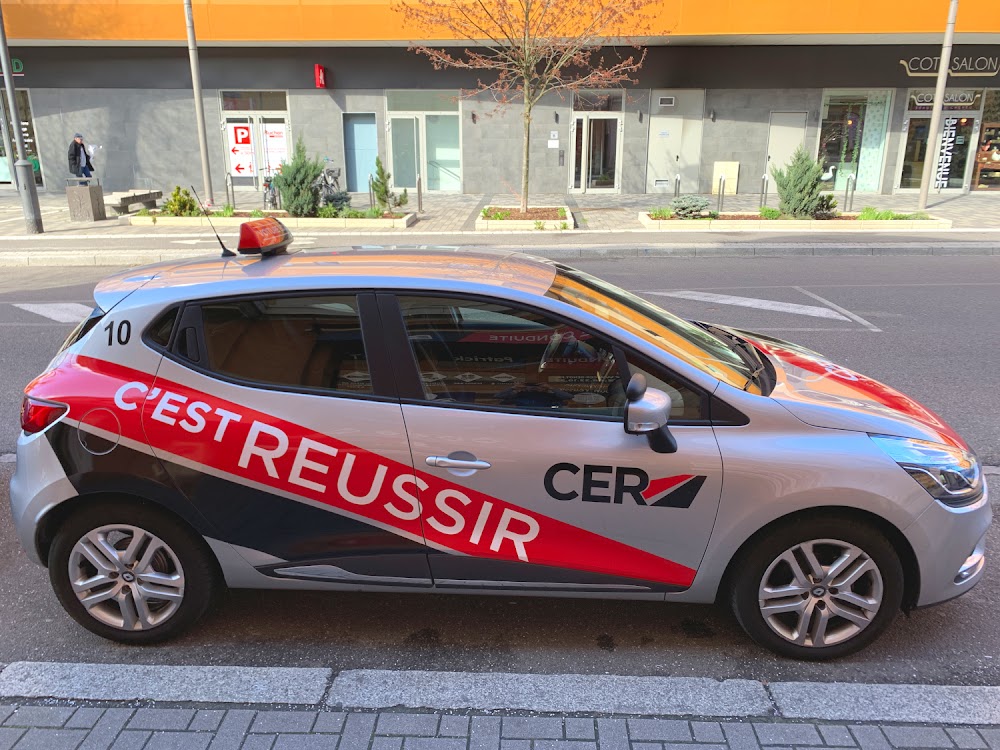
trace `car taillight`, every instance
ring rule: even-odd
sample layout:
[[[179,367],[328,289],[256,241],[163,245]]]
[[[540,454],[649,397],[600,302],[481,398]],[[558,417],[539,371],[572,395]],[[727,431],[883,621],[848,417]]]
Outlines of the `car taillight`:
[[[26,396],[22,403],[21,416],[21,429],[27,434],[34,434],[43,430],[52,424],[65,414],[68,410],[67,405],[43,401]]]

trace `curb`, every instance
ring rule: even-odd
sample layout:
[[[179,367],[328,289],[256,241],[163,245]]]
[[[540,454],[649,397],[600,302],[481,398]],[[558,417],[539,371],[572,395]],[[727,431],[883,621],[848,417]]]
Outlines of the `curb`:
[[[871,257],[894,256],[1000,256],[1000,243],[987,242],[917,243],[760,243],[722,242],[689,244],[635,245],[554,245],[547,246],[511,245],[506,235],[504,244],[468,245],[469,249],[484,248],[513,249],[530,254],[558,260],[611,258],[776,257]],[[209,246],[202,249],[118,250],[101,250],[60,251],[32,250],[0,252],[0,267],[81,266],[133,266],[172,260],[217,256],[217,252]],[[367,242],[366,246],[394,246],[400,238],[377,235],[378,240]],[[350,246],[349,242],[329,242],[330,248]],[[310,247],[306,251],[322,249]]]
[[[910,722],[977,725],[1000,725],[1000,687],[935,685],[774,682],[741,679],[717,680],[712,678],[366,670],[345,670],[336,675],[328,668],[214,667],[16,662],[0,671],[0,698],[116,702],[153,702],[224,705],[276,705],[345,710],[414,709],[441,711],[484,711],[651,716],[786,719],[850,722]]]

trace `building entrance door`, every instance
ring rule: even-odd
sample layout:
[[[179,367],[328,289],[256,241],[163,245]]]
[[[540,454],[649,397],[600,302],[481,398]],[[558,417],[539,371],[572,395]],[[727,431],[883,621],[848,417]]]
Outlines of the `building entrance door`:
[[[363,192],[367,190],[369,177],[375,173],[378,148],[376,117],[374,113],[355,114],[344,113],[344,126],[346,189],[350,192]]]
[[[771,112],[770,119],[766,162],[765,167],[768,179],[767,185],[770,193],[776,192],[776,186],[771,169],[775,168],[785,170],[796,150],[805,144],[807,112]]]
[[[570,192],[620,192],[621,180],[620,166],[622,158],[622,142],[623,120],[621,114],[577,114],[571,127],[570,140],[573,151],[573,157],[570,163]]]
[[[390,168],[393,186],[399,189],[416,189],[418,174],[422,176],[424,190],[432,192],[460,192],[462,188],[460,119],[456,114],[420,113],[403,115],[392,114],[390,118]]]
[[[259,189],[261,179],[277,172],[281,164],[289,158],[288,144],[289,138],[287,120],[284,114],[233,113],[226,115],[224,123],[227,170],[234,188]]]
[[[937,153],[934,163],[930,189],[937,191],[968,190],[973,163],[970,154],[975,147],[980,127],[976,112],[944,112],[942,118],[942,133],[936,144]],[[930,144],[929,131],[930,117],[911,117],[904,124],[906,136],[898,185],[900,191],[919,190],[923,173],[925,156]]]

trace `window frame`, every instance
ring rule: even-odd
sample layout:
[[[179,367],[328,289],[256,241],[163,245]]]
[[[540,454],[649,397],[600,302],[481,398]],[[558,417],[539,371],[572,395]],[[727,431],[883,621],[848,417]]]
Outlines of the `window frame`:
[[[384,338],[374,289],[332,289],[322,288],[311,290],[301,289],[225,295],[186,301],[181,305],[167,348],[148,341],[145,330],[142,338],[147,344],[181,366],[215,380],[259,391],[385,402],[398,402],[397,388]],[[205,305],[235,302],[277,299],[313,298],[322,296],[354,298],[361,330],[362,340],[373,392],[368,394],[305,386],[286,385],[252,380],[213,370],[208,365],[206,340],[201,309]],[[181,331],[189,327],[193,328],[201,357],[197,363],[179,351]],[[157,321],[170,308],[165,308],[153,321]]]
[[[483,302],[508,306],[548,317],[555,323],[570,326],[608,343],[611,347],[622,382],[627,385],[631,376],[630,361],[640,367],[654,372],[659,371],[669,376],[663,380],[672,380],[699,396],[701,417],[697,419],[669,420],[670,426],[712,426],[711,412],[712,394],[696,384],[672,371],[665,364],[657,362],[610,336],[595,332],[592,327],[566,315],[516,300],[482,294],[437,290],[392,289],[379,291],[378,297],[385,342],[389,350],[397,380],[399,397],[402,404],[477,411],[485,413],[502,413],[518,415],[605,422],[623,423],[623,417],[575,412],[547,411],[459,402],[436,402],[425,399],[417,361],[407,333],[403,312],[398,297],[424,297]]]

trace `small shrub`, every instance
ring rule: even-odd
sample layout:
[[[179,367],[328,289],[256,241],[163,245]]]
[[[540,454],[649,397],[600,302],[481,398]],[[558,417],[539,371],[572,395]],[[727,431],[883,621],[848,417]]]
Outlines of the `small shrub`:
[[[537,230],[544,230],[545,228],[545,222],[540,220],[536,220],[534,223],[534,228]]]
[[[319,200],[318,187],[314,184],[323,170],[323,163],[318,159],[310,159],[307,155],[302,139],[296,141],[291,162],[282,162],[280,170],[273,178],[281,199],[281,206],[287,210],[289,215],[295,217],[316,216]]]
[[[669,208],[656,208],[649,211],[649,215],[652,220],[669,220],[673,215],[673,211]]]
[[[865,206],[856,218],[860,221],[868,221],[877,220],[881,221],[904,220],[925,220],[931,218],[924,212],[918,212],[911,214],[901,213],[897,213],[891,210],[880,210],[870,206]]]
[[[334,192],[328,195],[327,203],[321,208],[332,207],[336,210],[340,210],[349,207],[351,199],[350,193],[345,190],[344,191]],[[322,211],[320,211],[320,215],[322,215]]]
[[[372,181],[372,188],[376,202],[382,214],[387,213],[408,203],[408,195],[405,188],[399,197],[390,188],[391,173],[386,172],[380,158],[376,156],[376,171]]]
[[[250,213],[250,218],[264,218],[265,216],[264,212],[259,209],[253,209]]]
[[[318,218],[330,219],[337,218],[339,214],[339,208],[333,205],[329,204],[319,208],[318,213]]]
[[[762,219],[769,220],[778,220],[782,215],[781,209],[765,206],[760,208],[760,215]]]
[[[930,215],[922,211],[918,211],[908,216],[908,219],[913,220],[929,220],[931,219]]]
[[[355,219],[366,218],[366,212],[359,210],[350,208],[346,208],[339,213],[342,218]]]
[[[150,209],[144,207],[137,211],[136,215],[143,217],[148,217],[152,215]]]
[[[197,216],[201,213],[196,201],[187,189],[183,189],[179,186],[176,186],[171,195],[164,203],[162,207],[161,214],[168,216]]]
[[[836,210],[837,202],[832,194],[826,193],[821,195],[813,214],[813,218],[819,220],[827,220],[832,219],[839,215]]]
[[[379,206],[375,206],[368,209],[363,212],[363,218],[373,219],[382,218],[386,212],[383,211]]]
[[[498,208],[488,208],[483,209],[481,213],[483,219],[488,220],[500,221],[501,220],[507,220],[510,218],[512,211]]]
[[[709,211],[709,207],[710,203],[709,199],[699,196],[683,196],[672,200],[670,206],[676,216],[681,219],[695,219],[704,217]]]
[[[567,214],[565,208],[559,208],[558,211],[558,218],[561,219],[565,219],[567,218]]]
[[[226,217],[233,217],[235,214],[235,209],[232,205],[227,203],[219,211],[213,212],[213,216]]]
[[[809,157],[803,148],[799,146],[793,155],[791,160],[784,170],[773,166],[771,171],[774,178],[780,201],[779,207],[783,214],[797,218],[809,218],[813,217],[819,204],[823,170],[822,164]]]
[[[560,223],[560,230],[568,230],[569,226],[568,222],[564,221]]]

